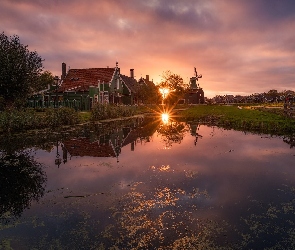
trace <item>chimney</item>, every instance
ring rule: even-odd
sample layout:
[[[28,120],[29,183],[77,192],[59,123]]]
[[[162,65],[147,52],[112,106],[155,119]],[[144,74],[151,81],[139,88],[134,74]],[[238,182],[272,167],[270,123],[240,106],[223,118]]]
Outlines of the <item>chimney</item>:
[[[130,77],[134,79],[134,69],[130,69]]]
[[[64,80],[66,76],[66,63],[63,62],[62,65],[62,73],[61,80]]]
[[[149,75],[146,75],[146,81],[149,82]]]

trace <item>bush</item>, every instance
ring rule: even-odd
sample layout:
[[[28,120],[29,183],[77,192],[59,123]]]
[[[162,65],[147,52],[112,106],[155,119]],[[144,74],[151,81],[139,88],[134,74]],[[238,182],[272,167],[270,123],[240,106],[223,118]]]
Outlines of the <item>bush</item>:
[[[53,109],[46,109],[44,118],[47,122],[47,126],[52,127],[57,127],[63,125],[73,125],[78,123],[79,121],[78,113],[73,109],[71,108],[65,107],[61,107],[63,108]]]
[[[91,119],[94,120],[100,120],[116,118],[121,117],[127,117],[132,116],[136,114],[137,110],[135,106],[117,106],[109,105],[97,104],[92,108],[91,113]]]

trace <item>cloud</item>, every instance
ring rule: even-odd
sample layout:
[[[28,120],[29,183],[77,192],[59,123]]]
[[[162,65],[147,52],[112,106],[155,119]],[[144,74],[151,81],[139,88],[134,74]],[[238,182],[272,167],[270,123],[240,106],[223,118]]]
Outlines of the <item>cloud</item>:
[[[291,1],[220,1],[215,0],[207,1],[187,0],[183,1],[171,0],[154,0],[150,1],[134,0],[127,1],[119,0],[98,1],[90,0],[81,1],[77,0],[67,1],[3,0],[1,4],[0,17],[0,29],[8,35],[16,34],[20,36],[21,42],[29,45],[29,49],[35,50],[45,59],[44,66],[55,74],[60,75],[62,61],[66,62],[72,68],[78,68],[115,66],[115,62],[119,61],[122,73],[128,74],[130,68],[134,68],[136,77],[149,74],[152,79],[159,81],[163,71],[168,70],[181,75],[185,81],[194,75],[194,66],[204,77],[199,81],[206,93],[218,93],[223,90],[229,93],[242,92],[249,93],[266,91],[273,89],[281,90],[294,88],[295,69],[295,33],[295,4]]]

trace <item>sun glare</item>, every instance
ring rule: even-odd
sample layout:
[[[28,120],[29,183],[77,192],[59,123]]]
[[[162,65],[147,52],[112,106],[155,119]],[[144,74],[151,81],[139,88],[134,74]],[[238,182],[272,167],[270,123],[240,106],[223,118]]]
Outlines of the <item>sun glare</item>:
[[[167,124],[169,120],[169,114],[167,113],[163,113],[162,116],[162,122],[165,124]]]
[[[169,93],[169,89],[167,88],[160,88],[159,90],[162,95],[162,98],[165,99]]]

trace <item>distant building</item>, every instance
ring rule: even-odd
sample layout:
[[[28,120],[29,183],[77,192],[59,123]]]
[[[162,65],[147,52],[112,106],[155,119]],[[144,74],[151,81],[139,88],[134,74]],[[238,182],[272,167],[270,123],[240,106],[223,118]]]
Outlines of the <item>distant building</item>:
[[[199,86],[198,79],[203,77],[201,76],[203,75],[198,75],[195,67],[195,76],[190,78],[189,87],[188,92],[186,93],[182,102],[186,104],[201,104],[205,103],[204,93],[203,89]]]

